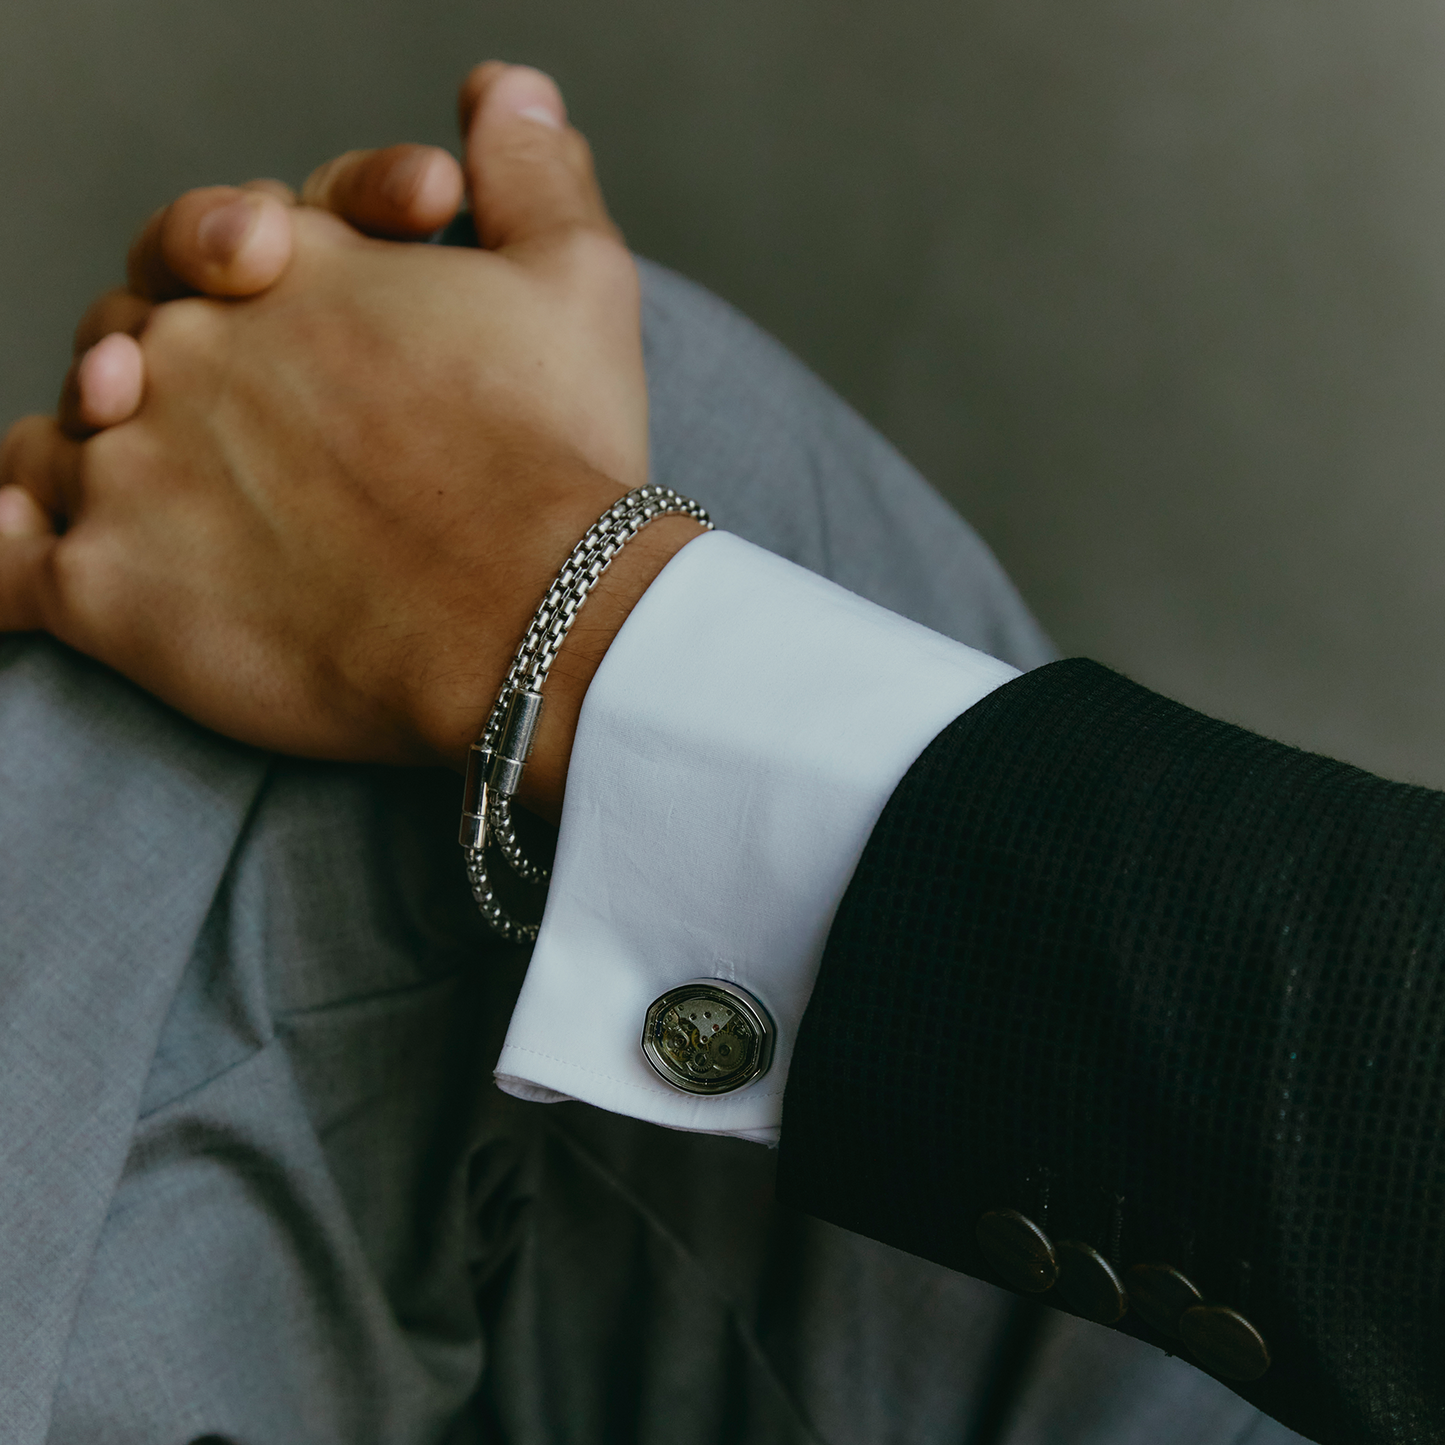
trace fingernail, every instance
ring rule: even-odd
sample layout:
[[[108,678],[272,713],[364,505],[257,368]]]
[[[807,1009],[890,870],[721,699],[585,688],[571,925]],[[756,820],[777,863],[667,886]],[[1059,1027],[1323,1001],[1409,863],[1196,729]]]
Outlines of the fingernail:
[[[554,81],[543,72],[527,66],[514,66],[509,68],[494,82],[487,106],[495,114],[513,114],[557,130],[566,124],[566,109],[560,93]]]
[[[236,255],[258,218],[262,203],[261,197],[251,197],[230,202],[208,213],[197,225],[197,242],[203,254],[209,259],[217,261],[229,261]]]
[[[558,116],[544,106],[538,105],[528,105],[515,113],[519,116],[540,123],[550,128],[557,129],[561,128],[562,123]]]
[[[394,205],[403,208],[408,206],[415,200],[432,160],[430,152],[419,149],[391,165],[382,183],[381,189],[386,199]]]

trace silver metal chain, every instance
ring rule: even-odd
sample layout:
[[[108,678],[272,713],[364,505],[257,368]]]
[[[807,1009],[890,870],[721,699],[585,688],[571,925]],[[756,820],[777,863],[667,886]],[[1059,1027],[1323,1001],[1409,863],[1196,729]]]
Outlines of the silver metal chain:
[[[545,889],[551,870],[528,859],[517,837],[511,807],[542,709],[541,688],[581,607],[619,550],[652,520],[665,515],[687,515],[710,531],[713,524],[702,506],[666,487],[650,484],[631,491],[604,512],[572,550],[538,608],[512,662],[505,681],[483,729],[469,753],[466,790],[459,837],[474,898],[486,924],[509,942],[534,942],[539,925],[515,919],[497,899],[487,867],[486,851],[492,845],[523,883]]]

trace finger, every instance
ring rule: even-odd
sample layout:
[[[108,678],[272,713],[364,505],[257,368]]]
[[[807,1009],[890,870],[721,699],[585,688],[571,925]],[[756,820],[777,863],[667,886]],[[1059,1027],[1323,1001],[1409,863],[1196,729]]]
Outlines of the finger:
[[[253,295],[274,285],[290,260],[292,240],[289,208],[274,195],[263,189],[216,187],[191,191],[152,217],[133,246],[128,259],[128,284],[132,293],[155,302],[197,293],[221,297]]]
[[[420,239],[431,235],[456,216],[465,185],[460,165],[448,152],[432,145],[398,145],[386,149],[351,151],[316,169],[303,187],[302,202],[331,211],[368,235],[397,239]]]
[[[155,304],[124,289],[115,289],[101,295],[88,309],[76,329],[73,345],[74,355],[78,357],[111,333],[123,332],[138,338],[142,333]]]
[[[58,417],[61,430],[68,436],[79,439],[129,419],[138,410],[143,396],[145,377],[144,355],[138,342],[128,334],[117,332],[105,337],[72,364],[63,388]]]
[[[299,202],[295,192],[288,184],[273,178],[258,178],[244,184],[241,189],[260,193],[272,196],[288,207],[295,206]]]
[[[488,60],[473,67],[462,83],[458,97],[458,129],[464,145],[468,142],[478,107],[496,79],[510,67],[504,61]],[[565,113],[558,116],[559,121],[565,121]]]
[[[0,539],[13,540],[50,536],[55,533],[49,516],[29,492],[17,485],[0,487]]]
[[[50,604],[53,591],[53,555],[59,540],[52,534],[12,535],[5,530],[5,516],[12,504],[10,495],[18,489],[0,488],[0,631],[11,632],[43,630],[53,609]]]
[[[616,235],[598,189],[587,142],[567,125],[565,105],[555,83],[539,70],[490,62],[476,68],[463,85],[460,106],[466,141],[465,167],[480,243],[495,249],[539,239],[553,232],[580,228]]]
[[[16,486],[24,489],[45,512],[55,526],[60,527],[77,514],[80,498],[80,443],[64,435],[55,419],[43,416],[29,416],[15,423],[0,444],[0,487]]]
[[[145,371],[143,352],[136,339],[124,333],[117,333],[104,338],[86,353],[79,363],[80,418],[96,429],[112,426],[131,417],[139,407],[143,394]]]

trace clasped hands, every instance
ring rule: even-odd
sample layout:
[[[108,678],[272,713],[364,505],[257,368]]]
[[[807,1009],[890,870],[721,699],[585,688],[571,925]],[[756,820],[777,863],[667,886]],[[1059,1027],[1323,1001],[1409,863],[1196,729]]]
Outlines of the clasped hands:
[[[320,758],[460,766],[534,608],[572,545],[609,503],[647,478],[647,406],[635,265],[604,210],[585,141],[568,124],[557,88],[536,70],[487,63],[461,89],[465,167],[433,147],[350,153],[313,174],[298,205],[277,182],[191,192],[153,219],[131,250],[128,290],[104,295],[82,321],[58,416],[17,422],[0,451],[0,631],[42,630],[107,664],[206,726],[261,748]],[[655,521],[618,558],[582,613],[548,681],[548,704],[520,801],[555,818],[583,694],[618,626],[663,566],[699,529],[684,518]],[[468,191],[482,251],[414,244],[454,216]]]

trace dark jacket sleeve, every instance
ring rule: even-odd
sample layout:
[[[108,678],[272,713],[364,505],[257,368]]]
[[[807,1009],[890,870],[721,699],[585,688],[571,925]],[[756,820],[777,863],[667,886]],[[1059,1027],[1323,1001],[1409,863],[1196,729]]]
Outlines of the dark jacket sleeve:
[[[1393,783],[1198,715],[1087,661],[1039,668],[995,692],[948,727],[908,773],[880,819],[837,916],[790,1070],[779,1162],[785,1200],[836,1223],[985,1279],[1048,1290],[1041,1297],[1116,1326],[1206,1365],[1268,1414],[1319,1442],[1426,1442],[1445,1438],[1445,794]]]

